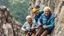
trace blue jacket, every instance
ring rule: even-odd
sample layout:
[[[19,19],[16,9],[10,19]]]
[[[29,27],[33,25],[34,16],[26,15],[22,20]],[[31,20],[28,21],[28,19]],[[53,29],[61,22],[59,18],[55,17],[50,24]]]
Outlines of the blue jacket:
[[[41,26],[46,25],[47,25],[47,28],[45,29],[50,29],[50,30],[54,28],[54,14],[50,13],[50,14],[47,18],[44,13],[43,13],[40,18],[39,17],[38,23],[41,23],[43,25]]]
[[[34,15],[35,22],[37,23],[37,22],[40,17],[44,12],[43,10],[39,10],[38,16],[36,15]]]

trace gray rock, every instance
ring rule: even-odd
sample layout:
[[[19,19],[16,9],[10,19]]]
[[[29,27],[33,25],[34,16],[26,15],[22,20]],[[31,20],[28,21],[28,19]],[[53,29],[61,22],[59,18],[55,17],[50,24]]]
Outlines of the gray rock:
[[[0,6],[0,36],[22,36],[20,29],[21,29],[21,23],[20,23],[13,18],[8,9],[9,8],[7,8],[4,6]]]

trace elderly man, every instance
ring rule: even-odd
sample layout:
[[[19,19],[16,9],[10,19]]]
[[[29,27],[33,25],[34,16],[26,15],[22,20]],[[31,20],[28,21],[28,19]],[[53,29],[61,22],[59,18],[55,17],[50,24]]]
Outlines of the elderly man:
[[[32,18],[29,14],[26,18],[27,21],[25,23],[22,27],[22,29],[26,34],[26,36],[35,36],[36,29],[36,25],[32,20]]]
[[[50,7],[45,7],[44,10],[44,12],[41,16],[38,21],[39,29],[37,33],[36,32],[36,36],[46,36],[54,27],[54,15],[51,11]]]

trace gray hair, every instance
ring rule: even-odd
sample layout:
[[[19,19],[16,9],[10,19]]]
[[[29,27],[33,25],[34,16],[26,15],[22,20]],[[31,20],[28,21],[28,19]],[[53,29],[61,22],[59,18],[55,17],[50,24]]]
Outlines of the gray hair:
[[[26,18],[27,21],[28,18],[32,18],[29,14]]]
[[[44,11],[47,9],[51,11],[51,8],[47,6],[47,7],[44,8]]]

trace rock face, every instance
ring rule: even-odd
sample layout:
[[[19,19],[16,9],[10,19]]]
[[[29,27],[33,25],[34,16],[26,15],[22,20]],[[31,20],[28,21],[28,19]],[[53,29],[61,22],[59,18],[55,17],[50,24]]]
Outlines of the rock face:
[[[4,6],[0,6],[0,36],[21,36],[20,27],[21,29],[21,24],[14,19],[13,18],[9,11],[9,9]]]
[[[40,7],[40,9],[42,9],[46,6],[49,6],[54,14],[55,14],[55,27],[51,34],[51,36],[64,36],[64,20],[63,22],[64,18],[64,0],[31,0],[30,3],[31,1],[29,9],[30,7],[31,9],[30,8],[30,12],[32,8],[33,8],[37,5],[41,6]]]

